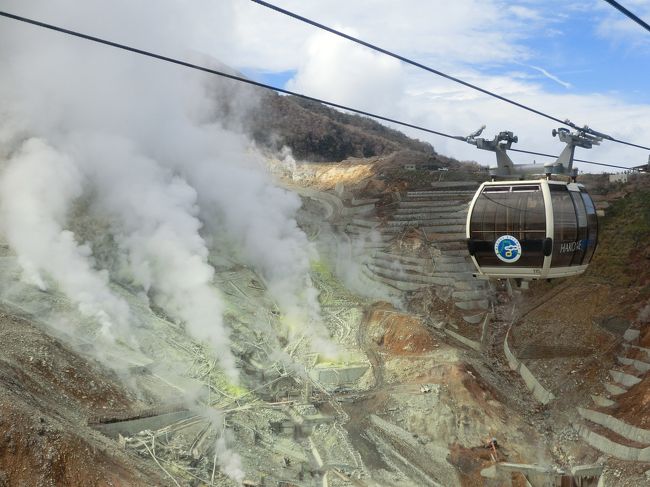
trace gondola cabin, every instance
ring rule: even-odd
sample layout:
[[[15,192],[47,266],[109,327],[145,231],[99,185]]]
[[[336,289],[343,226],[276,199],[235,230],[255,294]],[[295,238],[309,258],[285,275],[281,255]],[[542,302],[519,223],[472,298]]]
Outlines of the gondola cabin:
[[[536,279],[566,277],[579,274],[585,271],[594,253],[597,243],[598,225],[595,207],[591,198],[581,184],[542,179],[521,181],[484,182],[475,195],[470,205],[467,219],[466,232],[469,253],[477,269],[477,275],[492,278],[511,278]]]

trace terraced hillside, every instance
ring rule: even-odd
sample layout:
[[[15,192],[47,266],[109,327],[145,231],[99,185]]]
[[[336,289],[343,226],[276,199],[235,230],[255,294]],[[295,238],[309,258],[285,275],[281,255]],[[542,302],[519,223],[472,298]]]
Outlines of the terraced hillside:
[[[536,284],[529,290],[516,288],[514,283],[493,285],[472,277],[473,267],[468,257],[464,240],[464,227],[467,205],[477,185],[463,182],[432,185],[432,189],[395,192],[361,200],[345,189],[326,194],[338,204],[334,226],[340,234],[354,242],[366,242],[363,246],[352,244],[364,283],[370,288],[381,286],[388,294],[400,297],[402,303],[428,320],[431,328],[441,330],[456,342],[483,352],[485,361],[512,370],[517,380],[526,387],[536,403],[548,409],[547,417],[554,422],[547,439],[562,463],[575,456],[594,462],[600,453],[612,456],[605,469],[608,478],[620,479],[620,485],[635,485],[646,471],[646,433],[632,411],[645,411],[641,405],[647,396],[647,373],[650,366],[643,340],[644,329],[636,315],[643,306],[648,291],[642,286],[630,291],[616,285],[622,280],[645,281],[645,266],[636,275],[619,269],[612,281],[605,275],[610,267],[597,264],[609,255],[613,255],[612,265],[622,266],[621,256],[609,245],[622,234],[615,221],[622,215],[617,206],[634,207],[635,215],[623,228],[626,252],[638,266],[639,250],[648,241],[640,238],[644,210],[638,206],[639,194],[619,203],[615,200],[601,229],[604,237],[593,267],[586,275],[578,278]],[[612,337],[593,323],[623,313],[627,324]],[[421,303],[424,294],[434,295],[436,304],[422,308]],[[436,312],[442,309],[446,318],[440,320]]]
[[[375,207],[374,213],[367,209],[363,217],[355,216],[346,227],[347,232],[354,236],[373,235],[375,243],[372,247],[373,251],[364,256],[362,271],[365,278],[401,292],[413,293],[428,288],[434,289],[437,298],[447,303],[451,303],[466,325],[478,325],[488,316],[493,293],[488,282],[474,278],[474,267],[467,252],[464,233],[468,205],[476,186],[472,183],[448,184],[429,191],[408,191],[395,197],[397,201]],[[451,320],[447,325],[457,329],[459,324]],[[478,337],[469,327],[464,326],[474,338]]]

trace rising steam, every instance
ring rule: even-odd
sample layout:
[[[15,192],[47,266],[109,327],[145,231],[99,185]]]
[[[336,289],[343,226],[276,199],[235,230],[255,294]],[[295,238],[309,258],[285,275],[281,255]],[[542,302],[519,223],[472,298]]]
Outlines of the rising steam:
[[[3,23],[0,47],[0,105],[3,111],[0,126],[0,231],[18,257],[26,280],[44,290],[51,283],[67,295],[85,316],[94,318],[107,338],[127,340],[131,322],[127,303],[111,290],[111,280],[145,295],[169,316],[182,323],[191,336],[210,345],[225,372],[233,379],[238,375],[229,344],[229,331],[222,320],[224,302],[213,284],[215,271],[209,257],[235,251],[234,259],[252,266],[264,279],[281,312],[291,338],[306,334],[314,346],[328,348],[328,336],[321,324],[317,293],[309,278],[310,263],[316,253],[296,223],[295,214],[301,205],[299,197],[273,185],[262,158],[246,138],[223,129],[234,125],[215,112],[214,94],[220,81],[173,66],[23,25]],[[105,2],[42,1],[29,2],[9,1],[6,10],[182,57],[202,57],[189,49],[197,46],[196,20],[219,14],[219,7],[210,1],[191,7],[177,1],[156,2],[156,10],[125,1]],[[81,233],[70,219],[72,210],[83,206],[86,218],[99,220],[111,238],[98,240]],[[246,106],[249,110],[255,99],[247,94]]]
[[[126,303],[112,294],[108,287],[108,273],[94,270],[90,247],[76,242],[74,234],[64,228],[66,218],[71,202],[83,193],[82,175],[71,159],[53,148],[41,139],[30,139],[25,141],[6,163],[0,182],[0,228],[11,246],[17,250],[19,262],[24,272],[24,279],[42,290],[49,288],[44,274],[53,279],[70,298],[78,304],[80,310],[84,315],[96,318],[105,337],[112,337],[117,325],[122,333],[128,322],[128,307]]]
[[[321,321],[317,293],[309,277],[310,261],[317,256],[294,218],[301,204],[299,197],[273,185],[261,157],[246,138],[223,129],[241,121],[242,113],[230,114],[238,120],[226,120],[214,110],[219,81],[204,75],[27,26],[3,21],[0,48],[0,211],[0,236],[11,246],[23,271],[23,279],[43,290],[51,286],[59,289],[92,321],[105,339],[130,342],[146,334],[136,332],[128,304],[115,289],[116,283],[147,298],[184,327],[188,334],[209,346],[226,374],[235,381],[238,372],[223,319],[224,301],[213,283],[215,272],[210,259],[215,256],[247,264],[262,276],[283,317],[289,337],[307,336],[319,351],[333,352]],[[197,20],[220,14],[218,2],[199,2],[191,6],[176,0],[155,2],[155,9],[125,0],[113,2],[58,0],[28,2],[6,1],[6,10],[182,57],[201,57],[186,50],[196,46]],[[214,446],[222,471],[239,483],[244,478],[239,456],[227,448],[225,431]],[[246,94],[246,108],[254,107],[255,97]]]

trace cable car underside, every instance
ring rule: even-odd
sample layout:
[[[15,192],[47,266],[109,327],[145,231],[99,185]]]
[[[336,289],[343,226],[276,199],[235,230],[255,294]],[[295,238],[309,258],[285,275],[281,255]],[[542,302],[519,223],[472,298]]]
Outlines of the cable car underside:
[[[594,253],[597,244],[598,226],[595,205],[583,185],[576,183],[577,171],[572,168],[575,147],[590,148],[600,142],[600,137],[586,133],[585,128],[572,133],[566,128],[552,131],[567,145],[556,161],[543,165],[515,165],[506,152],[517,139],[511,132],[502,132],[491,141],[477,137],[483,129],[463,139],[481,149],[496,152],[497,166],[489,169],[493,180],[482,184],[474,196],[468,211],[466,233],[468,249],[477,270],[477,277],[493,278],[546,279],[576,275],[585,271]]]

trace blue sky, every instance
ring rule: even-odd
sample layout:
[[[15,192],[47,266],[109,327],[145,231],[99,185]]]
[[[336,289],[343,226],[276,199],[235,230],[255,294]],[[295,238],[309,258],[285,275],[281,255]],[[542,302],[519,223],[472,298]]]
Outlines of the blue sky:
[[[566,9],[566,2],[550,1],[544,2],[509,2],[523,6],[540,8],[545,16],[544,26],[535,21],[528,35],[517,34],[519,44],[524,45],[531,57],[517,62],[474,64],[474,68],[488,75],[522,72],[543,85],[546,90],[560,94],[571,93],[615,93],[632,102],[650,103],[650,34],[605,3],[599,9],[596,1],[591,6],[595,8]],[[248,67],[243,70],[246,75],[259,81],[284,88],[288,81],[296,75],[297,69],[274,71],[256,69]],[[620,22],[629,22],[629,35],[618,39],[609,38],[599,33],[599,25],[616,16]],[[557,82],[542,74],[541,68],[564,83]],[[354,19],[346,19],[351,25]],[[393,47],[384,45],[388,50]]]
[[[564,81],[571,83],[571,90],[579,93],[606,92],[617,93],[628,101],[646,103],[650,101],[650,33],[631,21],[602,1],[604,8],[570,12],[565,19],[559,20],[552,28],[554,32],[539,37],[533,36],[525,40],[533,54],[532,62],[543,67]],[[629,36],[613,39],[599,34],[599,25],[616,16],[620,22],[629,22]],[[556,90],[561,93],[565,88],[546,78],[543,83],[548,90]],[[561,3],[549,2],[561,9]]]
[[[294,68],[294,70],[279,71],[275,72],[271,71],[257,70],[249,68],[245,68],[241,72],[246,76],[257,81],[265,83],[274,86],[282,88],[286,86],[287,82],[295,76],[297,72]]]
[[[577,4],[556,0],[540,1],[458,0],[452,4],[441,1],[411,1],[407,8],[397,9],[388,0],[369,0],[352,3],[334,0],[331,9],[316,1],[277,0],[276,4],[486,88],[564,119],[591,126],[620,138],[650,145],[650,34],[602,0],[593,0]],[[487,135],[503,130],[513,130],[520,134],[520,148],[544,151],[560,150],[548,136],[554,124],[546,120],[532,119],[530,115],[424,72],[393,64],[378,54],[366,52],[360,47],[256,5],[251,8],[242,0],[240,22],[255,22],[264,32],[266,43],[289,44],[291,49],[268,48],[266,58],[248,57],[249,51],[239,57],[240,67],[248,76],[266,83],[452,133],[468,132],[483,123],[488,125]],[[600,161],[628,161],[631,166],[647,161],[647,153],[631,151],[619,145],[604,143],[599,149],[579,156]],[[462,146],[415,132],[408,132],[413,136],[429,140],[442,153],[490,164],[485,155]],[[650,0],[629,0],[624,4],[643,18],[650,20]],[[247,41],[250,49],[266,49],[261,43]]]

